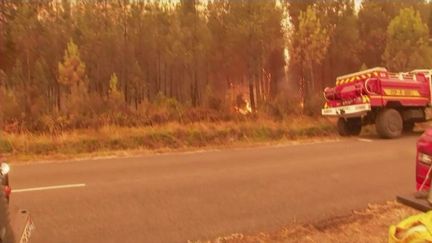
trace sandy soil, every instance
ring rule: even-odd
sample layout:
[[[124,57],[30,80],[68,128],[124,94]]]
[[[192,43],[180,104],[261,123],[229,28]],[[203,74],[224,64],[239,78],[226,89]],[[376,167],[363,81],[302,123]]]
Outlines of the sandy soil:
[[[345,242],[368,243],[388,242],[388,231],[391,224],[396,224],[406,217],[416,214],[420,212],[393,201],[385,204],[377,205],[369,205],[369,207],[360,211],[353,211],[351,215],[343,216],[345,217],[334,218],[312,224],[302,225],[291,225],[279,230],[275,232],[261,232],[251,235],[245,235],[240,233],[218,238],[211,241],[198,241],[194,243],[212,242],[213,243],[251,243],[274,242],[317,242],[324,243]]]

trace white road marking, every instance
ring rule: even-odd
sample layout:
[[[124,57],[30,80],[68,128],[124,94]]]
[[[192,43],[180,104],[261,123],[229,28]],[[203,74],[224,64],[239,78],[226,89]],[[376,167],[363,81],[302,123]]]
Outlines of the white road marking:
[[[361,138],[357,139],[358,141],[365,142],[372,142],[374,141],[370,139],[366,139]]]
[[[80,187],[84,187],[87,185],[85,184],[68,184],[66,185],[48,186],[43,187],[39,187],[20,189],[13,189],[12,192],[13,193],[27,192],[34,191],[53,190],[58,189],[75,188]]]

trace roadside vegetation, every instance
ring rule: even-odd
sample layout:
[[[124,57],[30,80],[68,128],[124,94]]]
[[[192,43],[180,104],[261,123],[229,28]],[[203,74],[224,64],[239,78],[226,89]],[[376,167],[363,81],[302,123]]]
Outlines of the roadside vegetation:
[[[406,218],[420,212],[395,202],[386,202],[388,203],[371,205],[366,209],[352,212],[352,214],[342,217],[330,219],[312,224],[303,224],[291,225],[277,231],[271,232],[262,232],[254,234],[244,234],[238,233],[227,236],[220,237],[216,239],[207,241],[188,241],[191,243],[251,243],[272,242],[289,243],[287,242],[310,243],[343,243],[347,242],[370,243],[377,243],[388,242],[388,234],[390,225],[394,225]]]
[[[98,129],[81,129],[54,135],[47,133],[3,133],[0,137],[0,153],[7,156],[10,160],[52,159],[59,158],[74,158],[81,156],[91,156],[125,154],[133,154],[137,152],[158,151],[189,150],[193,148],[203,148],[230,147],[238,145],[277,143],[284,143],[292,141],[326,137],[328,139],[334,138],[335,133],[333,124],[326,119],[300,118],[293,118],[288,121],[274,121],[255,119],[241,121],[211,122],[203,122],[186,124],[172,123],[161,125],[131,128],[112,126],[105,126]]]
[[[204,1],[193,0],[171,1],[149,1],[133,0],[118,1],[48,0],[44,1],[0,1],[0,128],[3,132],[0,138],[0,152],[16,156],[21,155],[80,154],[122,150],[196,147],[286,140],[330,135],[333,131],[325,120],[318,118],[323,102],[322,91],[327,86],[333,86],[336,76],[376,66],[385,66],[397,72],[432,66],[430,36],[432,2],[422,0],[394,1],[363,0],[360,7],[350,0],[327,1],[321,0],[302,1],[294,0],[270,1],[226,0]]]

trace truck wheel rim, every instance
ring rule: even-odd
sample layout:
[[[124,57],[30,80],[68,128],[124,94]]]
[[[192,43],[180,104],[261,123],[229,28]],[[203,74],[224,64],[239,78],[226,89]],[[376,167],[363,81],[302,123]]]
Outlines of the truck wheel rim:
[[[400,129],[399,123],[396,121],[389,121],[388,127],[391,132],[398,132]]]

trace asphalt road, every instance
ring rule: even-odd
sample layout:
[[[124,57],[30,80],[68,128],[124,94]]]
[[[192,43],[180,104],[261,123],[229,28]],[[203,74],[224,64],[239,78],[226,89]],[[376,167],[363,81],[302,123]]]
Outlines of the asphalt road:
[[[414,191],[414,164],[416,135],[395,140],[363,139],[351,138],[333,142],[192,153],[163,154],[139,157],[25,165],[16,165],[11,168],[11,184],[16,191],[12,194],[11,207],[29,208],[36,226],[33,243],[59,242],[184,242],[188,240],[209,239],[237,232],[243,233],[274,230],[294,222],[316,222],[327,218],[349,214],[351,210],[365,208],[370,203],[393,200],[397,194]]]

